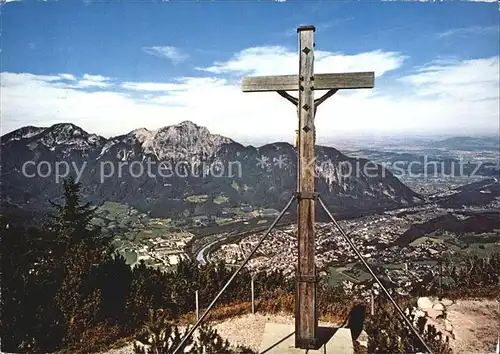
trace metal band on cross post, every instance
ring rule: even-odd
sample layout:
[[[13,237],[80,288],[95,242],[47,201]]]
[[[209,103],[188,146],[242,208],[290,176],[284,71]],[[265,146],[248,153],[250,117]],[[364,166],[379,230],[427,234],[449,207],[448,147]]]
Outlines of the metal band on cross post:
[[[315,260],[315,201],[317,197],[315,190],[315,131],[314,120],[317,107],[340,89],[374,88],[374,72],[326,74],[314,74],[314,38],[315,26],[302,26],[297,29],[299,40],[299,75],[248,77],[243,78],[242,85],[242,92],[264,92],[275,91],[297,107],[298,117],[298,130],[297,195],[296,193],[298,207],[297,220],[298,244],[298,259],[296,279],[295,329],[295,347],[303,349],[317,349],[318,343],[318,322],[316,298],[316,288],[317,282]],[[329,90],[321,97],[314,100],[314,91]],[[299,91],[298,99],[292,96],[286,91]]]

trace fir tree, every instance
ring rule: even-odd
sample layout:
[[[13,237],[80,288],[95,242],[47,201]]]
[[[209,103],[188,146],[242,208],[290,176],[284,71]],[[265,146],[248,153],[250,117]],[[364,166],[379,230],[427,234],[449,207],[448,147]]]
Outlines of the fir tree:
[[[80,193],[80,186],[72,177],[64,181],[63,188],[64,201],[62,205],[52,203],[57,212],[52,218],[52,223],[49,228],[55,235],[56,240],[52,255],[53,265],[56,276],[56,281],[61,283],[55,297],[55,303],[63,318],[66,326],[66,334],[64,340],[66,344],[73,343],[81,337],[85,330],[94,324],[98,316],[101,299],[101,291],[98,285],[98,267],[109,259],[111,255],[110,249],[103,239],[99,239],[99,230],[93,228],[90,223],[95,211],[89,204],[82,204]]]
[[[63,190],[64,204],[59,204],[50,202],[55,209],[57,213],[51,216],[53,222],[48,226],[60,236],[60,241],[64,244],[66,249],[78,244],[83,241],[88,244],[96,244],[99,239],[99,230],[92,226],[90,222],[95,214],[95,209],[89,203],[83,204],[80,195],[80,184],[75,181],[72,176],[63,182]]]

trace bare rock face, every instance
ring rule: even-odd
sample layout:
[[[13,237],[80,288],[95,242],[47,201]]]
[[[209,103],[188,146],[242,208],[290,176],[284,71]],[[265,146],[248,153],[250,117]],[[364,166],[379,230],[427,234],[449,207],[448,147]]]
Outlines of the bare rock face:
[[[446,309],[442,302],[441,302],[436,299],[426,297],[422,297],[417,300],[418,309],[426,314],[426,317],[434,319],[440,319],[440,318],[444,319],[446,316]]]
[[[141,144],[143,149],[143,153],[155,155],[159,160],[173,159],[174,160],[186,160],[198,155],[207,156],[213,156],[222,145],[233,143],[231,139],[215,134],[211,134],[207,128],[199,126],[189,121],[184,121],[177,125],[161,128],[155,131],[149,131],[146,129],[135,130],[129,134],[135,136]]]
[[[452,323],[447,318],[447,307],[452,305],[454,303],[450,300],[445,299],[440,301],[438,299],[434,299],[426,297],[422,297],[417,300],[418,307],[415,312],[417,317],[426,317],[429,325],[434,325],[438,331],[440,331],[444,334],[449,336],[453,339],[455,339],[455,336],[453,332],[454,329]]]
[[[445,322],[445,330],[451,333],[453,333],[453,329],[454,329],[453,325],[450,320],[446,319],[445,318],[444,324]]]
[[[445,307],[451,306],[454,302],[453,300],[447,299],[442,299],[441,302]]]
[[[431,308],[432,309],[428,309],[425,311],[427,315],[427,317],[434,319],[437,319],[443,317],[444,312],[442,310],[438,310]]]
[[[417,300],[417,305],[419,309],[423,310],[432,309],[433,305],[433,302],[427,297],[422,297]]]
[[[360,335],[357,339],[357,343],[358,342],[360,346],[362,346],[366,348],[368,347],[368,343],[369,339],[368,334],[363,330]]]
[[[417,308],[414,313],[415,313],[416,320],[417,319],[420,317],[424,317],[426,316],[426,312],[423,311]]]
[[[443,303],[439,302],[433,305],[433,309],[439,311],[445,311],[445,305],[444,307]]]
[[[234,143],[231,139],[215,134],[211,134],[207,128],[199,126],[190,121],[185,121],[178,124],[161,128],[153,131],[143,128],[137,129],[125,135],[114,137],[108,140],[102,149],[99,155],[101,157],[105,156],[109,157],[111,151],[114,157],[124,161],[131,158],[143,159],[145,157],[152,157],[159,161],[171,161],[198,162],[204,158],[213,157],[222,145]]]

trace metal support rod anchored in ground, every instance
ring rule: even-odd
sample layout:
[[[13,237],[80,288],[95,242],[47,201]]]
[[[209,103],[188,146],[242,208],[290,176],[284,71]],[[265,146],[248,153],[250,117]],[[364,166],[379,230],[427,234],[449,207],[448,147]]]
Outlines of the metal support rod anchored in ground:
[[[173,354],[177,353],[182,349],[186,342],[188,338],[190,338],[196,329],[211,310],[217,301],[234,279],[244,267],[248,262],[257,250],[286,212],[290,207],[296,197],[294,194],[275,220],[269,227],[265,233],[254,248],[235,272],[220,291],[211,303],[203,314],[182,340],[178,347],[174,350]]]
[[[432,350],[429,347],[408,318],[406,317],[404,313],[372,270],[368,263],[364,259],[361,254],[356,247],[330,212],[325,204],[322,199],[318,195],[318,200],[320,204],[329,217],[341,234],[345,240],[356,254],[357,256],[364,265],[373,278],[378,284],[397,310],[406,323],[414,333],[423,345],[428,352],[428,353],[433,354]]]

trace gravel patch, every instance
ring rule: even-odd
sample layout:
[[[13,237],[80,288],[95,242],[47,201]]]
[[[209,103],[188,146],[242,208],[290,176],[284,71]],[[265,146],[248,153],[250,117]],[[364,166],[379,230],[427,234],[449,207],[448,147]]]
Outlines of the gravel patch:
[[[273,323],[294,325],[294,317],[289,315],[279,315],[249,314],[232,318],[219,323],[214,323],[213,326],[222,338],[227,339],[232,345],[236,346],[241,345],[258,352],[266,323],[271,322]],[[322,322],[318,322],[321,326],[334,326],[334,324]]]
[[[223,339],[227,339],[231,345],[236,346],[241,345],[258,352],[260,346],[265,326],[267,322],[294,325],[294,317],[289,315],[281,314],[266,315],[262,314],[248,314],[241,316],[232,318],[222,321],[216,322],[212,322],[212,327],[216,329],[218,333]],[[134,354],[133,342],[121,348],[112,349],[104,353],[94,353],[97,354]],[[320,326],[335,326],[333,323],[319,322]]]
[[[96,354],[134,354],[134,347],[133,343],[130,343],[123,347],[119,348],[112,349],[106,352],[102,353],[93,353]]]
[[[451,342],[454,353],[460,354],[483,353],[494,353],[500,331],[500,305],[497,301],[489,300],[473,301],[471,300],[467,301],[458,301],[449,307],[447,313],[447,317],[453,325],[456,338],[457,339]]]

